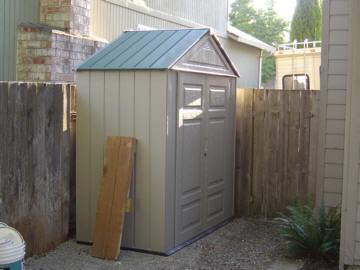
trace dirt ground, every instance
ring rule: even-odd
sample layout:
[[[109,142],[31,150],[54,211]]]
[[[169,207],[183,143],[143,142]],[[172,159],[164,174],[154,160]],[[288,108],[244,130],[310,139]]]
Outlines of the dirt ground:
[[[63,244],[53,251],[42,257],[33,257],[26,260],[25,265],[26,270],[78,270],[82,269],[91,270],[128,270],[132,269],[141,270],[155,270],[195,269],[208,270],[212,269],[216,270],[223,269],[265,270],[297,270],[302,268],[302,262],[294,260],[289,263],[289,259],[286,256],[286,249],[283,240],[279,237],[276,227],[273,223],[259,220],[243,219],[236,219],[208,236],[179,251],[171,256],[167,257],[148,254],[131,251],[121,250],[120,261],[116,262],[106,261],[91,257],[89,254],[90,247],[85,245],[79,245],[75,241],[71,240]]]

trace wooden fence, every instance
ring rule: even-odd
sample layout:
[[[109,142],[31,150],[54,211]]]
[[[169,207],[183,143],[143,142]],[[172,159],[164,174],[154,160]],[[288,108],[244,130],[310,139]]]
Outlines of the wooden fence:
[[[69,230],[70,208],[70,187],[74,182],[74,168],[70,165],[75,162],[71,134],[71,128],[70,109],[72,100],[71,92],[75,91],[73,86],[62,84],[55,84],[4,82],[0,82],[0,221],[7,223],[19,230],[25,239],[27,247],[27,255],[38,254],[53,248],[67,238]]]
[[[319,91],[297,90],[284,91],[278,90],[237,89],[237,97],[236,174],[235,188],[236,192],[235,207],[237,216],[274,217],[288,205],[297,200],[304,201],[309,196],[315,199],[316,183],[316,162],[319,119]]]

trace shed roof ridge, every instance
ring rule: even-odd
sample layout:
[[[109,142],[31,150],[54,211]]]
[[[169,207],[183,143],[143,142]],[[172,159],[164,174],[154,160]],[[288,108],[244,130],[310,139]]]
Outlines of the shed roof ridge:
[[[132,35],[128,37],[124,40],[120,42],[114,46],[114,49],[118,47],[133,36],[135,34],[132,34]],[[100,59],[96,59],[92,64],[91,62],[89,66],[92,67],[102,59],[103,58],[98,58]],[[106,53],[102,56],[104,57],[112,52],[111,51],[110,49],[108,52],[104,52]],[[114,41],[114,45],[115,43],[115,42],[121,39],[121,35],[119,38]],[[93,58],[91,56],[91,58],[87,60],[89,61]],[[98,55],[97,54],[97,53],[93,55],[94,56]],[[102,48],[104,49],[108,48],[106,47]],[[111,46],[111,44],[107,45],[110,46]],[[98,52],[101,53],[102,49],[101,51]]]
[[[145,56],[133,66],[138,67],[139,64],[143,61],[144,61],[145,58],[149,56],[147,55]],[[172,30],[175,31],[167,38],[169,38],[176,34],[177,31],[176,30]]]
[[[173,49],[173,47],[169,47],[165,52],[154,61],[152,62],[154,63],[150,64],[150,67],[155,66],[153,65],[157,62],[166,54],[172,49]],[[179,38],[178,42],[179,42],[183,39],[192,32],[190,30],[186,32],[183,36]],[[192,44],[191,48],[193,46]]]
[[[210,33],[210,37],[211,36],[211,32],[209,28],[209,32],[204,33],[203,35],[193,42],[193,44],[186,49],[185,49],[183,53],[176,58],[169,66],[169,68],[171,68],[183,57],[194,47],[196,43],[200,41],[204,36],[205,34]]]
[[[157,40],[155,39],[152,40],[143,46],[140,50],[135,53],[132,57],[135,57],[141,53],[142,53],[144,48],[150,44],[151,44]],[[126,61],[122,63],[122,65],[126,65],[127,62],[131,60],[131,57],[129,57]],[[164,32],[160,32],[159,35],[155,36],[158,38],[162,35],[164,34]],[[140,59],[139,62],[140,63],[146,56],[145,54],[142,59],[141,57],[141,61]],[[138,63],[138,62],[136,62],[135,67]]]
[[[132,44],[129,45],[129,46],[118,55],[112,59],[108,63],[103,66],[106,67],[107,67],[113,62],[120,56],[127,52],[130,48],[131,50],[132,45],[131,47]],[[142,40],[144,38],[150,34],[150,32],[145,33],[143,36],[142,36],[135,41],[138,42]]]
[[[154,41],[154,39],[150,41],[148,42],[150,43],[145,44],[137,51],[133,54],[128,57],[123,61],[120,64],[119,62],[119,66],[123,65],[124,64],[129,60],[136,55],[149,44]],[[160,34],[161,36],[161,32],[160,32],[156,35],[157,38]]]

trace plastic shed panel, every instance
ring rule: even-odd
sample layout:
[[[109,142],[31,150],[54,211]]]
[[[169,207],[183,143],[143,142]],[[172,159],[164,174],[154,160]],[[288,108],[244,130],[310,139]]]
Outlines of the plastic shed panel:
[[[78,88],[77,104],[78,108],[77,129],[77,241],[92,242],[96,213],[96,205],[102,171],[104,143],[108,135],[135,137],[138,141],[135,175],[130,195],[134,203],[132,211],[126,217],[122,246],[134,249],[170,254],[227,221],[233,214],[234,153],[235,133],[235,93],[237,72],[218,40],[208,29],[183,29],[181,30],[164,30],[127,32],[100,52],[85,62],[78,70],[77,78]]]

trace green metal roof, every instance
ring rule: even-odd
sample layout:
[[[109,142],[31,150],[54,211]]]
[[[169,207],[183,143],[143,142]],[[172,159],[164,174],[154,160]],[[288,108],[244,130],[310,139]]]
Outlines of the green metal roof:
[[[209,29],[181,29],[179,30],[162,30],[140,31],[126,31],[117,39],[97,53],[81,64],[77,70],[111,70],[156,69],[168,69],[186,52],[206,34],[209,32]]]

